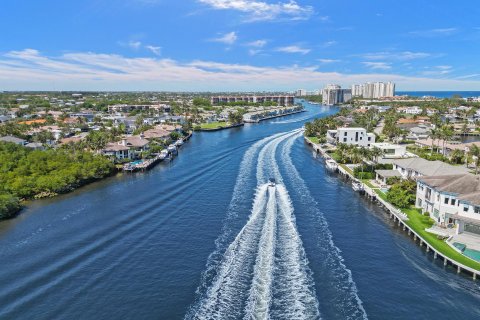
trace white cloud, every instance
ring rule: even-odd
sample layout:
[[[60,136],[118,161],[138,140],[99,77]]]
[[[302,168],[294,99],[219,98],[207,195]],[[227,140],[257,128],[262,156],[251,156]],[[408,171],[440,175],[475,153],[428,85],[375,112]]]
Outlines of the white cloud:
[[[427,58],[432,56],[432,54],[423,52],[416,52],[408,51],[396,52],[387,51],[383,52],[368,53],[360,55],[363,59],[372,60],[380,60],[401,61],[405,61],[418,59]]]
[[[315,12],[312,6],[302,6],[293,0],[287,2],[269,3],[263,1],[245,0],[198,0],[199,2],[218,10],[234,10],[242,12],[246,14],[246,20],[251,21],[272,20],[276,19],[303,20],[307,19]]]
[[[276,48],[276,51],[280,52],[289,53],[299,53],[304,55],[310,52],[311,50],[312,49],[305,48],[295,45],[290,45],[292,46],[288,46]]]
[[[326,83],[338,83],[345,86],[370,81],[395,81],[400,90],[474,90],[480,86],[480,80],[463,80],[421,76],[417,77],[386,73],[350,74],[334,72],[321,72],[313,67],[286,66],[262,67],[240,64],[229,64],[207,61],[195,61],[184,63],[169,59],[153,58],[130,58],[113,54],[102,54],[87,52],[69,53],[54,57],[46,56],[33,49],[19,50],[0,55],[0,86],[4,90],[136,90],[201,91],[259,91],[290,90],[297,87],[307,87],[313,83],[320,85]]]
[[[341,60],[335,59],[318,59],[319,62],[326,64],[341,62]]]
[[[142,45],[143,44],[139,41],[131,41],[127,43],[128,46],[133,49],[138,50]]]
[[[376,70],[386,70],[391,69],[391,65],[389,63],[383,62],[361,62],[367,67]]]
[[[255,41],[254,41],[247,43],[248,46],[260,48],[264,47],[267,43],[267,41],[265,40],[257,40]]]
[[[460,30],[457,28],[436,28],[438,29],[418,30],[409,32],[409,34],[413,36],[424,37],[436,37],[449,36],[454,34],[458,32]]]
[[[330,47],[337,44],[339,42],[335,41],[328,41],[323,43],[323,47]]]
[[[430,68],[427,67],[428,70],[422,72],[421,74],[425,75],[434,76],[439,76],[446,75],[452,72],[452,66],[448,65],[437,65],[439,66],[434,66]]]
[[[156,46],[148,45],[146,46],[145,47],[145,48],[152,52],[154,54],[158,56],[162,55],[161,54],[161,48],[160,46]]]
[[[224,43],[230,45],[234,44],[238,38],[236,32],[231,32],[217,38],[212,39],[211,41]]]

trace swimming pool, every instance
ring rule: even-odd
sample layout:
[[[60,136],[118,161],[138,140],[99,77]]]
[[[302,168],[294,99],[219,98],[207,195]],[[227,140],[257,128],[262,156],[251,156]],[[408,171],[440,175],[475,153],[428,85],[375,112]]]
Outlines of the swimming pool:
[[[475,250],[471,249],[468,249],[466,245],[461,243],[455,242],[454,241],[453,246],[462,252],[462,254],[470,258],[479,262],[480,262],[480,251]]]
[[[129,164],[133,165],[137,165],[142,163],[144,161],[142,160],[136,160],[138,161],[134,161]]]

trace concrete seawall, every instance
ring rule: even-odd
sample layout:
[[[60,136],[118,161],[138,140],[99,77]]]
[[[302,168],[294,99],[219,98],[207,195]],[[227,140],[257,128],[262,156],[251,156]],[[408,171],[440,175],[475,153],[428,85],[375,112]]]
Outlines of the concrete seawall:
[[[364,195],[368,197],[370,200],[375,201],[389,213],[390,218],[411,237],[413,236],[413,240],[421,247],[425,246],[426,252],[432,252],[434,259],[440,258],[443,259],[443,265],[446,266],[449,264],[456,268],[458,273],[462,272],[470,274],[475,281],[480,275],[480,271],[465,265],[447,256],[433,247],[433,246],[407,224],[408,218],[405,213],[380,197],[373,189],[364,183],[362,183],[364,191]],[[314,149],[316,153],[327,159],[332,159],[320,145],[314,143],[306,137],[304,137],[306,143]],[[343,166],[338,165],[338,173],[348,179],[353,180],[355,179],[353,175],[342,167]]]

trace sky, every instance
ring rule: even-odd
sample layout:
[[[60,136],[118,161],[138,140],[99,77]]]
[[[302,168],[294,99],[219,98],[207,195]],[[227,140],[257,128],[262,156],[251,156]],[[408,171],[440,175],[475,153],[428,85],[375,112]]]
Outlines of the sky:
[[[61,90],[200,91],[286,91],[299,89],[316,90],[330,83],[344,86],[371,81],[394,81],[399,91],[422,90],[480,90],[480,11],[477,1],[425,0],[219,0],[88,0],[76,1],[54,0],[17,0],[2,1],[0,15],[0,90]]]

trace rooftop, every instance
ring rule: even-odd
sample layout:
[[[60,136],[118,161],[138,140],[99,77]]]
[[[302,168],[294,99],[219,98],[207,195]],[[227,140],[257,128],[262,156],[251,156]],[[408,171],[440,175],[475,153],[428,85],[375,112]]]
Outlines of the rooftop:
[[[452,175],[465,174],[471,171],[467,168],[459,166],[454,166],[437,160],[433,161],[426,160],[422,158],[410,158],[408,159],[403,159],[395,160],[393,163],[398,166],[404,168],[416,171],[422,175],[427,176],[448,175]]]

